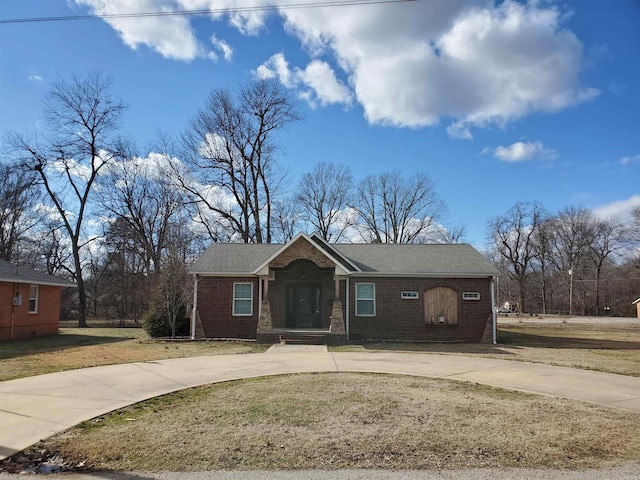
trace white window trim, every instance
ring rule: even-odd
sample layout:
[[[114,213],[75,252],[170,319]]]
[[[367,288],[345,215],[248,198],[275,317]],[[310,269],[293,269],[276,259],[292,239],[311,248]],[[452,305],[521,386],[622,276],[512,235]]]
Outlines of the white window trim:
[[[475,301],[480,300],[480,293],[478,292],[463,292],[462,297],[463,300],[470,300]]]
[[[253,316],[253,291],[254,285],[250,282],[237,282],[233,284],[232,301],[232,316]],[[236,300],[247,300],[247,298],[236,298],[236,285],[251,285],[251,292],[249,300],[250,300],[250,313],[236,313]]]
[[[410,300],[415,300],[419,299],[419,292],[415,291],[402,291],[401,294],[401,299],[405,300],[412,299]]]
[[[39,309],[39,285],[30,285],[29,296],[29,301],[28,306],[29,308],[28,313],[31,314],[37,314]],[[34,288],[35,286],[35,297],[31,297],[31,289]],[[31,301],[35,299],[35,307],[32,311],[31,306]]]
[[[355,291],[354,289],[355,297],[355,315],[361,317],[376,317],[376,287],[375,283],[367,282],[361,282],[355,284]],[[359,285],[371,285],[373,288],[373,297],[370,299],[358,299],[357,291]],[[373,314],[360,314],[358,311],[358,304],[360,300],[373,301]]]

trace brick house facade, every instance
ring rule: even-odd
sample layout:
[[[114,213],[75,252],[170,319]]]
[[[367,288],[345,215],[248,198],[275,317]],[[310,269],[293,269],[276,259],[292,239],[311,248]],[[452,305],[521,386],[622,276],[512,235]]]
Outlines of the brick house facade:
[[[493,306],[493,281],[498,272],[470,245],[394,245],[330,244],[317,235],[300,234],[285,245],[213,244],[198,260],[191,269],[196,285],[192,318],[192,335],[199,331],[209,338],[243,338],[256,339],[260,342],[276,342],[284,334],[312,332],[323,333],[329,343],[376,340],[435,342],[495,342],[495,314]]]
[[[7,341],[21,338],[56,334],[58,330],[62,287],[75,287],[73,283],[29,269],[15,266],[8,262],[0,259],[0,341]]]

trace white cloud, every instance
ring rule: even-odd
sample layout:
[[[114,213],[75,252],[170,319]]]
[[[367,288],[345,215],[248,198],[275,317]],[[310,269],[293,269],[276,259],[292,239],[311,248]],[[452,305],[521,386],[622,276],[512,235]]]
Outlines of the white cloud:
[[[157,17],[113,18],[104,19],[119,35],[124,43],[134,50],[143,45],[153,49],[164,57],[176,60],[189,61],[197,57],[206,57],[207,53],[199,43],[191,27],[188,17],[182,16],[161,16]],[[134,2],[127,0],[73,0],[76,4],[88,6],[94,15],[122,14],[143,12],[166,11],[177,9],[175,3],[170,0],[138,0]]]
[[[534,159],[541,159],[552,160],[557,158],[557,153],[554,149],[545,148],[541,142],[516,142],[509,146],[499,146],[494,149],[484,148],[481,154],[492,153],[494,157],[506,162],[513,163],[526,161]]]
[[[255,74],[261,78],[276,78],[286,87],[298,90],[299,96],[304,99],[314,108],[318,105],[341,104],[347,106],[352,103],[352,96],[348,88],[336,78],[335,73],[328,63],[317,59],[312,61],[303,69],[296,67],[291,69],[283,53],[276,53],[256,69]]]
[[[593,211],[595,215],[601,218],[605,218],[617,217],[623,219],[629,219],[631,216],[631,212],[636,208],[640,208],[640,195],[634,195],[625,200],[616,201],[594,208]]]
[[[86,181],[90,178],[91,172],[91,168],[88,166],[78,162],[72,158],[67,160],[60,160],[56,161],[51,164],[51,168],[55,170],[60,173],[68,172],[72,176]]]
[[[212,35],[210,38],[211,43],[222,53],[226,61],[231,61],[233,56],[233,50],[226,41],[217,38],[216,35]]]
[[[622,165],[627,165],[633,163],[640,163],[640,154],[632,156],[626,156],[620,159],[619,163]]]
[[[28,76],[28,80],[34,82],[44,82],[44,78],[38,75],[33,74],[35,75],[30,75]]]
[[[469,140],[473,138],[470,130],[466,124],[462,122],[456,122],[450,125],[446,128],[448,134],[451,138],[458,139],[462,139]]]
[[[265,62],[256,69],[255,73],[259,78],[268,79],[277,78],[285,87],[292,88],[295,83],[291,77],[291,71],[283,53],[278,53],[273,55]]]
[[[449,134],[455,138],[471,138],[471,129],[504,124],[537,111],[553,112],[594,98],[600,91],[580,85],[579,79],[584,63],[583,46],[577,37],[563,25],[565,16],[557,4],[534,1],[525,4],[510,0],[431,0],[422,2],[279,10],[287,32],[298,38],[312,58],[305,70],[296,70],[297,79],[281,75],[269,61],[257,68],[257,73],[274,75],[286,84],[306,85],[302,95],[320,104],[346,103],[347,95],[360,103],[369,123],[405,127],[424,127],[447,121]],[[119,33],[125,43],[133,48],[143,44],[170,58],[186,60],[208,55],[197,42],[189,17],[162,17],[107,20]],[[140,0],[133,6],[126,0],[74,0],[78,4],[89,5],[95,13],[123,12],[164,9],[215,9],[243,6],[236,0]],[[244,34],[257,35],[264,29],[268,11],[210,14],[212,21],[226,20]],[[260,6],[286,4],[288,0],[255,0],[251,5]],[[342,84],[335,79],[341,75],[349,79]]]

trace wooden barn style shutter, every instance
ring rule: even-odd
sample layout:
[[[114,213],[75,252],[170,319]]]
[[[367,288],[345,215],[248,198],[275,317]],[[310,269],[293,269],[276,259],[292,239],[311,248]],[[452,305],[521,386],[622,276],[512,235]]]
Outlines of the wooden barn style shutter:
[[[453,289],[446,287],[437,287],[426,291],[424,295],[425,310],[425,324],[430,325],[458,325],[458,293]]]

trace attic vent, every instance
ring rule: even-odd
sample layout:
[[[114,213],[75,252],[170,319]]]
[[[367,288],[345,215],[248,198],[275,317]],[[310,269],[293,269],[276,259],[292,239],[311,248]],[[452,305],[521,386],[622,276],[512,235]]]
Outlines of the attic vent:
[[[419,295],[417,291],[405,291],[401,292],[401,298],[404,299],[418,299],[419,297]]]

